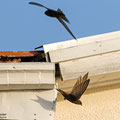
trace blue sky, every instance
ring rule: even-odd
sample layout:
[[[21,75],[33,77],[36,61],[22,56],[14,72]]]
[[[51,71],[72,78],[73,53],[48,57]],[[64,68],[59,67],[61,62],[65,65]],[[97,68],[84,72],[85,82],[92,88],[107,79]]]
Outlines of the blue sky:
[[[56,18],[52,18],[45,15],[44,16],[45,9],[41,7],[30,5],[27,3],[33,0],[0,0],[0,45],[1,43],[0,51],[15,51],[34,50],[34,48],[40,45],[46,44],[73,39],[72,37],[66,30],[58,21]],[[71,24],[66,23],[76,37],[78,38],[100,34],[120,30],[120,0],[34,0],[34,2],[36,2],[40,3],[49,8],[57,10],[59,8],[61,9],[69,20]]]

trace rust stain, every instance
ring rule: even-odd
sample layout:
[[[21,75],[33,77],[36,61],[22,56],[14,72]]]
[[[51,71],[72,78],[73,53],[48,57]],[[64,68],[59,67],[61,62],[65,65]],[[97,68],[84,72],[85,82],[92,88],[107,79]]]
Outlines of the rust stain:
[[[5,62],[21,62],[21,58],[16,59],[18,58],[11,59],[8,57],[4,57],[0,59],[0,63]]]
[[[41,51],[0,51],[0,56],[9,57],[32,57],[40,54]]]
[[[36,57],[41,55],[42,57],[43,55],[42,59],[44,56],[43,57],[44,52],[42,51],[0,51],[0,62],[29,62],[29,60],[25,58],[33,58],[35,59],[33,60],[38,59],[34,57]],[[30,60],[33,61],[32,59]],[[24,61],[23,59],[24,57]]]

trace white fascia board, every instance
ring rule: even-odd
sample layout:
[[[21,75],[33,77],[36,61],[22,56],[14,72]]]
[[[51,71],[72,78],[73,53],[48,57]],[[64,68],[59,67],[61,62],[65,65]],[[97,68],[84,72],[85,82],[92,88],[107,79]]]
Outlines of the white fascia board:
[[[35,63],[0,63],[0,90],[11,90],[32,89],[53,89],[55,82],[55,64],[53,63],[39,63],[33,62]]]
[[[62,42],[55,43],[43,45],[43,46],[45,53],[49,52],[50,51],[62,49],[75,46],[86,44],[96,42],[107,40],[112,40],[113,39],[120,38],[120,31],[116,31],[114,32],[106,33],[92,36],[88,37],[78,38],[76,42],[76,40],[70,40]]]
[[[111,52],[120,50],[120,38],[114,38],[114,39],[96,42],[82,45],[71,47],[58,50],[53,51],[49,51],[49,54],[51,62],[57,63],[65,61],[67,61],[80,58],[85,57],[92,56],[100,54],[103,54]]]
[[[81,75],[83,75],[88,72],[89,72],[89,75],[92,76],[101,75],[105,75],[113,73],[119,73],[120,75],[120,51],[115,51],[117,52],[113,52],[105,54],[98,55],[84,58],[78,59],[73,60],[59,63],[60,67],[61,75],[64,81],[65,80],[75,79],[77,78]],[[114,75],[113,78],[111,79],[114,79]]]
[[[54,70],[55,68],[54,64],[49,62],[23,62],[19,63],[0,63],[0,70],[44,70],[42,71],[46,70],[49,71],[50,70]]]
[[[105,54],[88,57],[84,58],[78,59],[73,60],[59,63],[60,67],[61,76],[63,81],[61,82],[60,78],[57,78],[57,81],[59,85],[59,88],[64,90],[69,91],[73,88],[73,86],[79,77],[85,75],[88,71],[89,73],[90,83],[88,87],[88,89],[93,88],[104,86],[112,85],[116,84],[120,84],[120,51],[118,51],[114,52]]]

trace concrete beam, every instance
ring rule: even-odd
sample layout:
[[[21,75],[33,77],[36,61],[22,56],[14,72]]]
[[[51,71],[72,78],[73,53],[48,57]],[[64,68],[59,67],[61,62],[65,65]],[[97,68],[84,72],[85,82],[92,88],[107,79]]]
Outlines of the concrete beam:
[[[39,63],[35,62],[33,63],[29,62],[31,63],[0,63],[0,90],[13,90],[20,89],[18,90],[25,89],[52,89],[54,88],[55,80],[55,67],[54,63]]]

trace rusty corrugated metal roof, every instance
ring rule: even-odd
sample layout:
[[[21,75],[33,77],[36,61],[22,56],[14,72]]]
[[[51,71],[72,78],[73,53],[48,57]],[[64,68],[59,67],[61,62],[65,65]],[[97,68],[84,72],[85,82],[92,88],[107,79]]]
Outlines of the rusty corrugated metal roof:
[[[45,61],[45,56],[43,51],[0,51],[0,62],[36,62]]]
[[[42,52],[40,51],[0,51],[0,56],[7,57],[32,57],[40,54]]]

